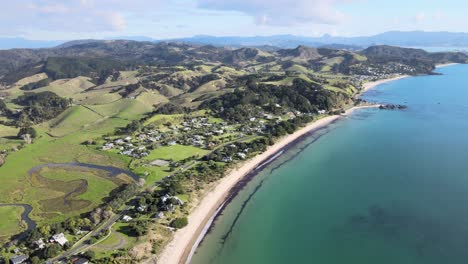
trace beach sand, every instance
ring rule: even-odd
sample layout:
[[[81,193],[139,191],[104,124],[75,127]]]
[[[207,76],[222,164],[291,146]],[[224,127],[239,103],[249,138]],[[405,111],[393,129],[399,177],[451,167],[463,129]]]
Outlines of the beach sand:
[[[400,75],[402,76],[397,76],[392,78],[386,79],[365,83],[363,84],[363,88],[361,92],[361,94],[373,88],[382,84],[398,80],[405,78],[410,77],[409,75]]]
[[[380,105],[369,105],[367,106],[360,106],[354,107],[346,111],[346,114],[329,116],[322,118],[311,123],[292,134],[284,137],[277,141],[274,145],[269,147],[265,152],[241,164],[230,172],[217,183],[211,191],[210,189],[188,217],[190,223],[185,227],[175,232],[173,239],[164,249],[162,253],[158,258],[157,263],[171,264],[186,263],[193,253],[201,239],[205,235],[206,231],[220,207],[224,203],[232,188],[241,180],[258,166],[280,151],[289,144],[308,133],[326,126],[340,118],[350,114],[357,109],[364,108],[377,107]]]
[[[448,63],[444,64],[440,64],[436,65],[436,68],[440,68],[450,66],[460,64],[458,63]]]

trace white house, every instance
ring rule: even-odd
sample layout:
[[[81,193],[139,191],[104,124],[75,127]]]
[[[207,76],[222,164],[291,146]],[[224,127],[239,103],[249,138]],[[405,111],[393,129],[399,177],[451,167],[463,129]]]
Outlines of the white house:
[[[133,218],[127,215],[124,215],[122,218],[122,219],[124,222],[128,222],[132,220],[133,220]]]
[[[46,245],[42,238],[40,238],[40,239],[34,242],[34,244],[38,247],[36,248],[41,249],[45,248]]]
[[[58,243],[59,245],[64,246],[68,241],[63,233],[58,233],[60,234],[56,234],[52,236],[51,241],[52,242]]]

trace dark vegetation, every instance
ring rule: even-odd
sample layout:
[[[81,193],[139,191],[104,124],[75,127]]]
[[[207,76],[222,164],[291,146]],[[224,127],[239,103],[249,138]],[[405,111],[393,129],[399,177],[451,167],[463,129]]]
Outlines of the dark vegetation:
[[[21,87],[20,89],[25,91],[29,91],[37,89],[43,87],[48,86],[51,82],[52,81],[50,78],[46,78],[39,81],[27,84]]]
[[[27,126],[30,124],[36,124],[45,121],[49,120],[57,116],[65,110],[70,106],[70,100],[60,97],[54,93],[49,91],[37,93],[26,93],[20,96],[14,100],[14,103],[24,107],[21,111],[18,118],[18,122],[19,126]]]
[[[158,107],[154,113],[155,114],[163,114],[167,115],[174,114],[182,114],[188,111],[186,108],[176,104],[171,103],[167,103]]]
[[[6,115],[9,111],[6,105],[3,100],[0,99],[0,115]]]
[[[188,225],[188,221],[187,217],[183,217],[181,218],[176,218],[176,219],[172,221],[171,226],[172,227],[176,228],[177,229],[183,228],[184,227]]]
[[[430,53],[421,49],[405,48],[384,45],[380,46],[371,46],[360,53],[366,56],[371,64],[399,63],[411,66],[415,68],[417,72],[407,72],[410,74],[425,74],[432,73],[435,64],[451,62],[460,63],[466,63],[468,60],[468,55],[458,52],[448,52]]]
[[[94,83],[98,85],[103,84],[109,77],[113,77],[118,71],[123,70],[131,69],[135,67],[132,63],[119,61],[111,58],[91,58],[81,57],[77,58],[59,57],[51,57],[47,59],[44,68],[44,72],[51,78],[55,80],[59,79],[72,78],[83,76],[91,77]]]
[[[37,137],[37,133],[35,129],[31,127],[21,127],[19,131],[17,137],[19,138],[23,138],[21,137],[27,134],[30,135],[31,138],[35,138]]]
[[[298,111],[304,113],[316,113],[320,110],[331,110],[348,102],[350,98],[345,94],[333,92],[322,88],[320,85],[297,79],[296,79],[292,86],[279,86],[260,84],[250,81],[246,89],[242,90],[238,89],[232,93],[226,94],[212,100],[207,101],[201,104],[200,108],[209,108],[218,116],[231,121],[245,121],[257,113],[259,109],[274,114],[282,112],[285,108],[291,111]]]

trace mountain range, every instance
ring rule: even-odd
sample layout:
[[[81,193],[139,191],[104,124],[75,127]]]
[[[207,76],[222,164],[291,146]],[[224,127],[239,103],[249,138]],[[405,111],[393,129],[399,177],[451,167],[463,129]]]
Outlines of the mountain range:
[[[126,36],[111,38],[118,39],[139,41],[160,42],[166,41],[219,46],[245,47],[268,46],[282,48],[292,48],[301,45],[316,47],[326,46],[351,50],[357,50],[376,45],[388,45],[408,47],[440,47],[463,48],[468,47],[468,33],[440,32],[435,32],[413,31],[409,32],[395,31],[390,31],[372,36],[350,37],[345,37],[326,35],[319,37],[309,37],[290,35],[256,36],[242,37],[244,36],[214,36],[200,35],[186,38],[166,39],[155,39],[143,36]],[[22,38],[0,38],[0,49],[25,48],[47,48],[65,44],[67,46],[66,41],[54,40],[48,41],[34,40],[30,40]],[[78,40],[81,42],[91,42],[94,40]]]

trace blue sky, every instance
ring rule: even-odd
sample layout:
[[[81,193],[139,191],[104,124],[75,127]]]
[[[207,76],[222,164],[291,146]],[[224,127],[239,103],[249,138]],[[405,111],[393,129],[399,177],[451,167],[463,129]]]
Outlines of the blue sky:
[[[448,31],[459,32],[468,31],[468,1],[460,0],[294,0],[60,0],[17,0],[3,2],[0,11],[0,37],[23,37],[31,39],[56,39],[61,40],[85,38],[107,38],[121,36],[145,36],[161,39],[205,35],[228,36],[239,35],[246,36],[259,35],[290,34],[306,36],[319,36],[325,34],[345,36],[357,36],[370,35],[392,30],[403,30]]]

